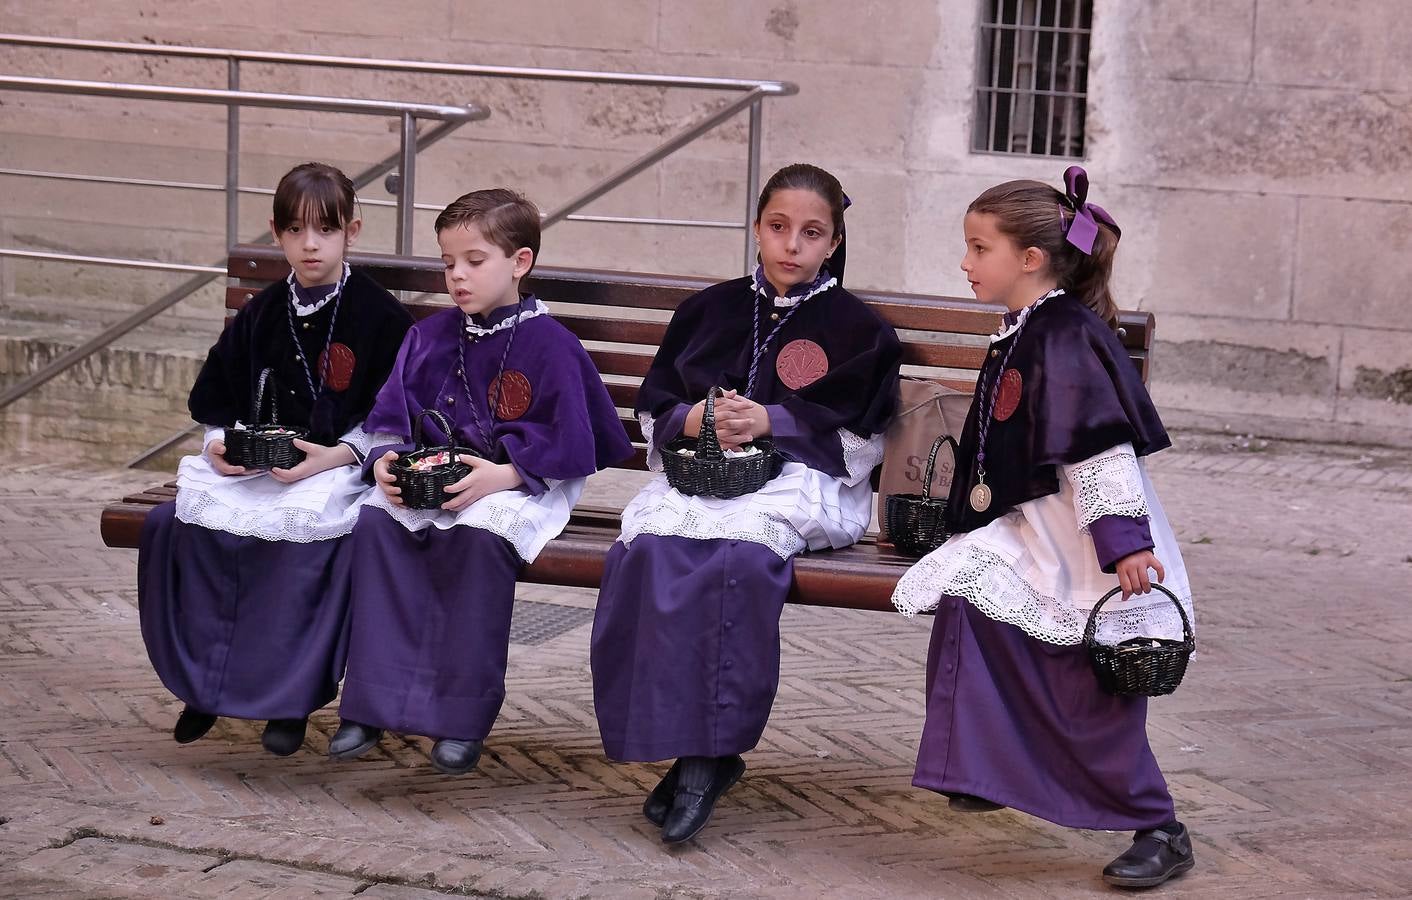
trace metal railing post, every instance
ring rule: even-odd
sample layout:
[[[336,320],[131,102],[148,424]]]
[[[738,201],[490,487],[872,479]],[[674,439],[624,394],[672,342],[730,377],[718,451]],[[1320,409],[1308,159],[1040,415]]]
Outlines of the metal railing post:
[[[745,203],[746,209],[745,228],[744,268],[747,275],[753,272],[757,250],[753,224],[755,217],[755,208],[760,189],[762,133],[762,99],[756,99],[749,111],[748,153],[745,192]]]
[[[239,243],[239,156],[240,134],[240,108],[238,104],[232,104],[227,107],[226,164],[226,238],[227,250]],[[233,56],[228,60],[228,90],[239,91],[240,85],[239,60]]]
[[[416,131],[416,121],[411,113],[403,113],[401,120],[401,135],[397,203],[396,251],[400,255],[411,255],[414,242],[414,231],[415,209],[414,203],[415,181],[415,159],[417,150]]]

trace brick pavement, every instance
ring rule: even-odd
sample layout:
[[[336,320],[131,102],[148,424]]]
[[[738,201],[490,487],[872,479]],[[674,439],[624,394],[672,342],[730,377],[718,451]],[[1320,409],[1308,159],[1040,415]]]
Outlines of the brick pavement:
[[[451,894],[500,897],[1070,897],[1106,895],[1097,869],[1127,843],[1124,835],[1066,830],[1011,812],[964,817],[908,782],[921,722],[926,625],[886,615],[790,607],[785,614],[783,676],[774,718],[743,779],[695,846],[666,851],[637,811],[660,766],[609,766],[601,755],[592,718],[585,623],[554,635],[539,615],[512,648],[507,704],[477,774],[453,780],[429,769],[426,740],[387,740],[363,761],[336,765],[322,757],[337,719],[332,707],[316,713],[304,752],[279,760],[258,749],[258,724],[225,720],[202,742],[180,748],[167,735],[178,708],[147,667],[137,626],[133,552],[102,549],[95,527],[104,500],[154,480],[151,473],[78,472],[54,465],[11,471],[0,487],[0,897],[348,897],[417,900]],[[1393,451],[1299,445],[1244,447],[1242,439],[1187,436],[1153,462],[1153,476],[1180,535],[1197,590],[1201,652],[1182,690],[1153,704],[1151,739],[1197,842],[1199,869],[1161,891],[1164,897],[1403,897],[1412,891],[1412,625],[1405,599],[1412,569],[1412,461]],[[524,587],[522,600],[583,608],[593,603],[590,591]],[[600,483],[598,496],[623,495],[626,486]]]

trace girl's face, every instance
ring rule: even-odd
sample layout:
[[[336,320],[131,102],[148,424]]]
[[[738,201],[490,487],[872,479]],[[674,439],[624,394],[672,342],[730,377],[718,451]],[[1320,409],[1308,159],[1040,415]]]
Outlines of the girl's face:
[[[825,260],[839,244],[839,237],[834,234],[832,213],[828,202],[814,191],[805,189],[782,189],[774,192],[754,226],[755,234],[766,279],[781,296],[794,286],[811,282],[817,275]]]
[[[1002,304],[1012,310],[1021,309],[1035,300],[1039,295],[1034,293],[1036,276],[1042,275],[1042,255],[1032,247],[1027,252],[999,230],[996,216],[990,213],[968,212],[963,219],[966,251],[960,264],[977,299],[985,302]]]
[[[528,248],[522,248],[508,255],[494,243],[489,241],[473,223],[444,229],[437,236],[445,269],[446,286],[454,303],[466,314],[482,314],[496,308],[516,304],[519,300],[519,283],[533,263],[533,252]]]
[[[355,241],[361,229],[361,219],[354,218],[341,227],[336,224],[296,219],[282,232],[276,229],[273,218],[270,223],[271,231],[292,268],[298,283],[305,287],[336,283],[341,276],[346,251]]]

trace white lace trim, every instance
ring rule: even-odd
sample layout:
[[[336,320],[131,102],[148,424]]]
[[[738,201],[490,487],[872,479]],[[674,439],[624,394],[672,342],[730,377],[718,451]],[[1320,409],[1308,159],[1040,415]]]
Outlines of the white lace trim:
[[[1003,320],[998,331],[989,338],[989,343],[996,343],[1009,337],[1021,328],[1029,316],[1047,300],[1065,293],[1064,289],[1056,288],[1022,310],[1016,321],[1012,324],[1006,325]]]
[[[850,485],[855,485],[870,477],[872,472],[882,461],[885,449],[885,435],[878,434],[865,438],[841,427],[838,431],[847,475],[845,480]]]
[[[765,545],[783,559],[788,559],[805,549],[807,545],[803,538],[786,522],[779,520],[768,511],[745,509],[727,516],[699,516],[689,511],[680,516],[668,514],[663,507],[655,513],[636,518],[629,527],[626,523],[619,540],[630,545],[633,539],[642,534],[684,537],[701,540],[725,539],[744,540]]]
[[[1065,476],[1073,487],[1075,508],[1079,530],[1087,531],[1093,522],[1105,516],[1113,515],[1136,518],[1148,516],[1149,511],[1135,452],[1130,443],[1123,443],[1076,464],[1062,467]]]
[[[647,466],[649,471],[660,472],[664,469],[659,448],[654,440],[655,418],[646,413],[638,413],[638,418],[647,448]]]
[[[217,440],[224,441],[225,431],[224,427],[213,427],[207,426],[203,438],[202,453],[204,454],[212,443]]]
[[[472,336],[483,337],[513,327],[516,323],[550,313],[547,304],[535,297],[535,305],[531,308],[524,310],[489,327],[477,325],[468,314],[464,316],[466,332]]]
[[[559,534],[568,523],[571,511],[582,492],[586,479],[546,480],[546,489],[536,496],[522,490],[501,491],[486,496],[458,512],[437,509],[415,510],[392,504],[379,488],[366,504],[382,509],[409,531],[416,532],[432,526],[445,530],[460,526],[479,528],[504,538],[526,563],[532,563],[547,543]]]
[[[351,273],[351,266],[345,260],[341,276],[334,288],[328,295],[311,305],[301,305],[295,298],[294,294],[297,284],[293,270],[286,278],[290,293],[290,302],[293,307],[297,317],[304,317],[314,314],[338,298],[341,294]]]
[[[920,560],[902,577],[892,597],[894,606],[907,618],[937,608],[943,595],[964,597],[989,618],[1017,626],[1036,639],[1060,645],[1080,644],[1091,606],[1084,608],[1041,593],[1026,581],[1005,558],[976,543],[967,543],[949,553],[943,548]],[[1150,595],[1108,602],[1099,613],[1097,640],[1111,644],[1137,637],[1181,638],[1183,632],[1181,616],[1166,596],[1155,591]],[[1189,590],[1177,594],[1194,627],[1194,615]]]

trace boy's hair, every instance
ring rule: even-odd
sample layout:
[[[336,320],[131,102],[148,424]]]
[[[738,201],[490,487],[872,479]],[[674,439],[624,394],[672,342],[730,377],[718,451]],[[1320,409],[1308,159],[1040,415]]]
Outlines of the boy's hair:
[[[434,225],[437,234],[450,228],[475,226],[487,240],[509,256],[521,248],[529,248],[533,253],[530,270],[523,276],[527,279],[539,257],[541,237],[540,214],[535,204],[518,192],[503,187],[473,191],[460,197],[447,206],[438,216]]]
[[[1086,254],[1066,240],[1066,232],[1075,217],[1065,194],[1050,185],[1035,180],[1017,180],[1000,184],[985,191],[970,204],[967,211],[995,215],[998,229],[1023,250],[1033,246],[1043,251],[1059,286],[1075,296],[1111,326],[1116,328],[1118,310],[1109,285],[1119,235],[1105,223],[1099,220],[1092,254]]]
[[[276,189],[273,202],[273,218],[276,231],[284,232],[296,221],[302,222],[307,226],[327,225],[343,228],[355,217],[356,197],[354,187],[348,176],[336,167],[324,163],[308,162],[293,168],[282,177]]]

